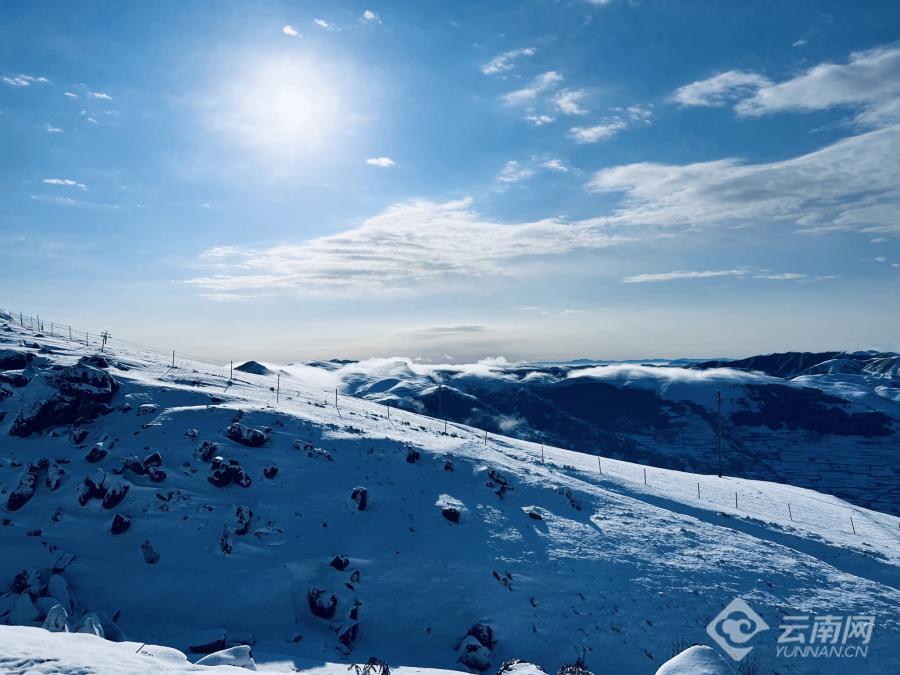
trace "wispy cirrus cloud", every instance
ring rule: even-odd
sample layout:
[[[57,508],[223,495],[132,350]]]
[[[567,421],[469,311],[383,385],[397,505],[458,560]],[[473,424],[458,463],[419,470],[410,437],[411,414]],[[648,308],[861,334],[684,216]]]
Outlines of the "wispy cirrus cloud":
[[[69,187],[76,187],[81,190],[85,190],[87,189],[85,184],[72,179],[64,178],[46,178],[42,180],[43,184],[56,186]]]
[[[384,168],[388,168],[392,167],[396,165],[395,161],[389,157],[385,156],[375,157],[366,159],[365,163],[369,165]]]
[[[313,24],[320,28],[324,30],[330,31],[334,31],[339,29],[337,25],[333,23],[320,18],[313,18]]]
[[[298,243],[258,248],[221,246],[206,250],[197,262],[210,273],[186,281],[208,293],[258,292],[265,290],[302,292],[355,293],[382,290],[397,292],[424,292],[430,283],[452,279],[464,284],[480,278],[510,275],[517,262],[538,256],[557,256],[583,249],[601,249],[629,241],[626,237],[611,234],[602,227],[586,222],[566,222],[556,219],[521,222],[498,222],[485,218],[471,208],[471,199],[447,202],[414,201],[398,204],[346,231]]]
[[[738,226],[779,222],[793,224],[802,232],[821,233],[844,230],[883,235],[900,235],[900,164],[897,159],[900,148],[900,124],[842,139],[814,152],[781,161],[762,163],[748,163],[736,158],[680,165],[645,162],[614,167],[597,171],[587,185],[590,191],[623,193],[624,199],[618,210],[603,222],[668,228]]]
[[[581,105],[590,93],[585,89],[564,89],[556,94],[553,98],[553,102],[560,112],[567,115],[586,115],[591,111]]]
[[[2,82],[8,86],[20,88],[24,87],[28,87],[34,84],[47,84],[51,82],[48,78],[41,76],[34,76],[25,74],[2,76]]]
[[[516,49],[510,50],[496,56],[481,67],[482,73],[486,75],[494,75],[513,70],[516,61],[522,57],[532,57],[536,52],[535,48],[530,47]]]
[[[770,81],[758,73],[736,70],[725,71],[706,79],[693,82],[678,88],[670,97],[673,101],[683,106],[694,107],[715,107],[722,106],[736,99],[748,96],[762,87],[769,85]]]
[[[839,107],[857,108],[857,123],[872,127],[900,122],[900,46],[893,45],[852,53],[845,63],[821,63],[795,76],[776,83],[762,74],[750,71],[732,70],[684,85],[675,91],[670,99],[684,106],[720,106],[736,101],[734,108],[739,116],[756,117],[782,112],[806,112]]]
[[[282,29],[282,33],[290,37],[296,37],[300,35],[299,31],[290,24],[286,24]]]
[[[515,106],[529,104],[535,102],[540,94],[553,89],[560,83],[564,81],[564,77],[556,71],[547,71],[534,78],[528,86],[522,88],[508,93],[503,96],[503,99],[507,104]]]
[[[612,138],[627,129],[638,126],[646,126],[651,124],[653,115],[652,106],[633,105],[626,107],[618,107],[611,110],[613,114],[596,125],[584,127],[574,127],[570,129],[570,137],[580,144],[589,144],[604,141]]]
[[[649,283],[664,282],[688,279],[697,279],[723,277],[741,277],[746,276],[748,270],[741,268],[734,269],[687,271],[676,271],[661,273],[648,273],[629,276],[622,279],[622,283]]]

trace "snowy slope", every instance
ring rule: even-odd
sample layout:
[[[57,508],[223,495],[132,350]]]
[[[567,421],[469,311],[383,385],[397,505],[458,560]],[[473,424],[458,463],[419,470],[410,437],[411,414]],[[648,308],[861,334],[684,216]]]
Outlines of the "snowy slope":
[[[893,378],[889,355],[852,354],[842,361],[859,366],[855,372],[835,365],[839,358],[808,366],[835,353],[822,354],[795,353],[770,355],[732,362],[672,365],[667,364],[607,363],[597,365],[508,363],[501,359],[461,365],[428,365],[401,358],[371,359],[360,362],[320,362],[282,367],[311,385],[342,392],[533,441],[674,469],[705,473],[716,471],[717,391],[722,397],[724,472],[731,475],[792,484],[834,494],[862,506],[899,514],[900,469],[895,458],[900,442],[900,379]]]
[[[519,658],[541,664],[549,673],[583,655],[598,671],[652,673],[673,655],[673,644],[710,643],[704,627],[735,595],[741,595],[774,627],[785,612],[875,614],[879,620],[866,666],[873,672],[895,672],[900,654],[899,519],[845,504],[836,498],[784,485],[650,469],[644,486],[644,466],[549,448],[522,442],[451,424],[446,435],[441,422],[347,397],[337,401],[284,375],[277,401],[271,376],[240,373],[229,386],[226,371],[200,363],[180,362],[175,369],[153,354],[115,352],[108,371],[119,384],[109,403],[112,411],[82,425],[87,437],[73,440],[70,425],[20,438],[9,435],[19,413],[53,394],[58,369],[86,355],[85,347],[15,329],[0,333],[0,346],[35,355],[20,386],[3,385],[9,396],[0,403],[0,482],[4,502],[19,485],[28,464],[48,459],[33,496],[14,512],[0,506],[0,581],[11,590],[15,575],[29,569],[36,596],[46,584],[49,568],[62,566],[71,599],[70,623],[76,627],[86,611],[117,618],[116,628],[133,641],[172,646],[183,651],[209,642],[252,643],[256,664],[362,662],[374,655],[393,665],[465,670],[458,658],[474,638],[463,639],[478,622],[491,627],[493,648],[477,653],[495,670],[502,660]],[[210,463],[199,456],[203,441],[218,443],[217,455],[238,461],[250,485],[213,486]],[[251,429],[272,429],[262,447],[248,447],[224,435],[237,418]],[[110,510],[98,498],[79,503],[86,477],[126,496]],[[774,661],[774,635],[753,652],[764,667],[804,673],[804,663]],[[308,594],[319,588],[324,605],[333,593],[338,605],[330,620],[312,615]],[[115,474],[129,455],[142,460],[159,451],[162,466],[143,474],[137,466]],[[17,597],[0,595],[0,620],[10,622]],[[131,519],[131,528],[119,535],[109,533],[115,514]],[[20,638],[0,631],[0,657]],[[350,496],[359,486],[368,490],[365,511]],[[108,454],[93,463],[85,459],[99,441]],[[44,477],[59,469],[59,487],[51,491]],[[348,557],[343,571],[328,564],[339,554]],[[843,664],[821,662],[821,672],[838,672]],[[459,523],[441,513],[448,505],[457,507]]]

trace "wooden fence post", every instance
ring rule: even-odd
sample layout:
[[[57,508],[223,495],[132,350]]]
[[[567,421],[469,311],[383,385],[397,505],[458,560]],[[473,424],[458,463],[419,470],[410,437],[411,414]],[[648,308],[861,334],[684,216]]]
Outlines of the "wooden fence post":
[[[850,521],[854,536],[856,533],[855,526],[851,515],[850,517]]]

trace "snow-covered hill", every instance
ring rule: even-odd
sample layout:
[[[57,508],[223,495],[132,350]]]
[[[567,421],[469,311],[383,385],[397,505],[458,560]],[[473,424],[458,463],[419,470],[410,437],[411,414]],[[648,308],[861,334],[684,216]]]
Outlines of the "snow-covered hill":
[[[895,672],[900,658],[900,519],[849,505],[837,498],[784,485],[651,468],[505,438],[436,420],[348,397],[333,398],[284,375],[276,392],[271,376],[223,370],[201,363],[179,362],[175,368],[152,354],[120,351],[98,358],[81,345],[8,326],[0,335],[0,368],[5,373],[0,405],[0,585],[0,622],[38,626],[46,622],[181,650],[195,660],[207,651],[250,642],[258,667],[311,669],[379,657],[393,666],[492,671],[509,658],[526,659],[551,672],[583,656],[595,672],[653,673],[676,652],[695,642],[711,644],[705,626],[733,597],[741,595],[774,629],[756,639],[752,660],[765,671],[807,672],[809,662],[775,658],[776,628],[785,614],[876,615],[876,627],[865,666],[870,672]],[[0,628],[0,664],[47,659],[44,635]],[[815,662],[821,672],[847,671],[840,659]],[[66,655],[81,636],[63,636]]]
[[[862,506],[900,514],[900,466],[896,460],[900,440],[900,380],[895,373],[900,357],[888,354],[827,352],[774,354],[730,362],[569,364],[508,363],[497,359],[469,365],[427,365],[400,358],[376,359],[360,362],[320,362],[282,367],[308,383],[385,403],[533,441],[667,468],[704,473],[716,472],[717,391],[722,394],[723,443],[722,470],[729,475],[787,483],[834,494]]]

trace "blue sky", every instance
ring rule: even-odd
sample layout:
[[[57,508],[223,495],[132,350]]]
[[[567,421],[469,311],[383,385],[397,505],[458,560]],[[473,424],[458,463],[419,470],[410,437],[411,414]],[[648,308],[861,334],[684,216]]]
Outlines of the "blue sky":
[[[793,349],[900,349],[900,5],[892,2],[531,2],[310,2],[4,3],[0,9],[0,304],[144,342],[222,358],[298,359],[403,355],[428,359],[724,356]]]

